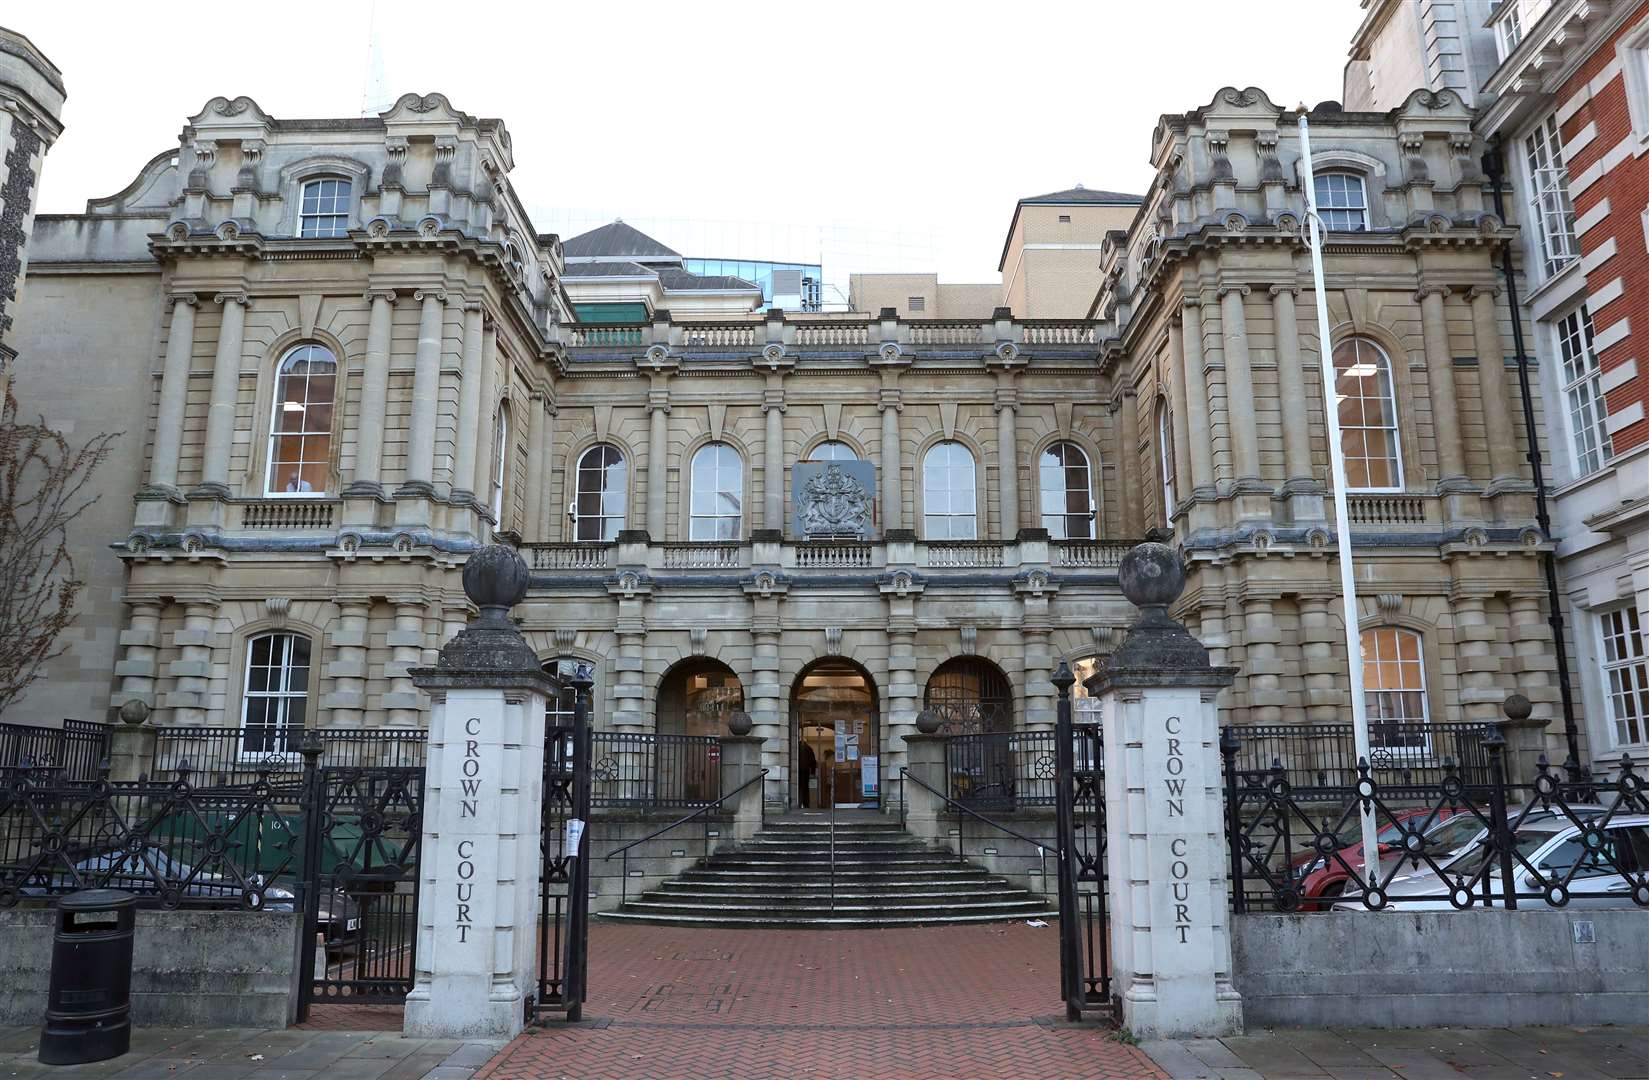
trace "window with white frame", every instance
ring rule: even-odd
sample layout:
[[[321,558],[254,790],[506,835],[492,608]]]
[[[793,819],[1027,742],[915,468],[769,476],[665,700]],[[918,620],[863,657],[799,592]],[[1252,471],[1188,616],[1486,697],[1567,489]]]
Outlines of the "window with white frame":
[[[269,459],[266,477],[266,494],[277,496],[319,495],[326,491],[330,471],[337,360],[329,350],[318,344],[302,344],[288,351],[278,366],[269,441]]]
[[[1333,231],[1367,231],[1368,217],[1365,181],[1360,174],[1344,171],[1330,171],[1316,174],[1314,178],[1317,210],[1324,228]]]
[[[975,461],[971,452],[959,442],[948,440],[934,444],[923,457],[923,537],[927,540],[977,540],[976,477]]]
[[[1499,60],[1503,62],[1516,47],[1522,37],[1521,11],[1517,0],[1504,0],[1495,22],[1495,32]]]
[[[859,461],[857,454],[849,444],[836,440],[827,440],[819,443],[807,454],[805,460],[811,462],[846,461]]]
[[[576,701],[576,693],[570,681],[582,670],[587,677],[591,672],[590,665],[576,659],[563,657],[545,661],[541,668],[548,674],[555,676],[561,685],[556,694],[547,698],[545,714],[546,725],[551,727],[572,728]]]
[[[1579,255],[1575,228],[1575,213],[1569,192],[1567,172],[1561,156],[1561,140],[1557,120],[1554,114],[1548,116],[1525,137],[1524,146],[1530,184],[1530,215],[1539,243],[1540,261],[1547,277],[1555,275]]]
[[[1605,688],[1616,747],[1649,742],[1649,654],[1646,650],[1639,614],[1634,606],[1604,612],[1599,616],[1603,648],[1602,653]]]
[[[1380,346],[1365,338],[1353,337],[1339,342],[1333,353],[1343,452],[1348,491],[1395,491],[1403,489],[1400,443],[1395,396],[1390,361]]]
[[[1421,635],[1413,631],[1396,626],[1381,626],[1362,631],[1360,636],[1365,702],[1371,743],[1378,748],[1424,751],[1429,745],[1427,696]]]
[[[1645,18],[1623,34],[1616,42],[1616,55],[1621,67],[1631,123],[1640,155],[1649,143],[1649,18]]]
[[[246,676],[241,723],[240,752],[245,756],[295,753],[304,727],[309,684],[311,641],[305,635],[281,632],[257,635],[247,642]]]
[[[1156,416],[1158,463],[1162,501],[1162,525],[1171,527],[1173,514],[1177,504],[1177,494],[1175,488],[1175,464],[1173,438],[1173,417],[1166,399],[1159,398],[1156,405]]]
[[[1061,441],[1051,444],[1042,453],[1039,465],[1040,495],[1042,525],[1054,540],[1090,540],[1095,538],[1095,511],[1089,462],[1085,453],[1075,444]]]
[[[303,237],[344,237],[348,232],[352,184],[349,179],[328,177],[306,181],[302,186],[300,200],[299,235]]]
[[[575,540],[606,542],[616,540],[617,533],[624,527],[627,507],[627,468],[623,454],[611,444],[598,444],[585,451],[576,470],[576,491],[572,512],[575,522]]]
[[[507,467],[510,448],[509,413],[507,404],[500,403],[496,418],[489,486],[489,504],[496,528],[505,529],[503,514]]]
[[[740,539],[742,531],[743,460],[734,448],[726,443],[712,442],[702,447],[692,456],[689,537],[693,541],[731,541]]]
[[[1567,420],[1577,479],[1603,467],[1612,456],[1612,445],[1606,425],[1606,412],[1599,360],[1593,345],[1593,323],[1587,307],[1583,304],[1555,323],[1558,340]]]

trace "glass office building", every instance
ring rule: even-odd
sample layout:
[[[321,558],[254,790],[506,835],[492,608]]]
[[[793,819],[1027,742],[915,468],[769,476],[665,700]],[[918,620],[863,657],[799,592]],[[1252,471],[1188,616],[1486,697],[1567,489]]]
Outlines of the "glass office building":
[[[779,306],[790,310],[821,311],[822,295],[822,266],[818,264],[727,259],[685,258],[682,265],[690,273],[706,276],[734,276],[758,285],[762,289],[763,306]]]

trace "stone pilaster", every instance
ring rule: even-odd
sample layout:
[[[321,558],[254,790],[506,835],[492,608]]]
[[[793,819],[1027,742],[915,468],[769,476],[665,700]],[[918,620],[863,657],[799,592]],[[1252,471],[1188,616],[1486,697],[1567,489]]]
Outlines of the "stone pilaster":
[[[386,725],[392,727],[417,727],[421,698],[409,673],[423,662],[422,654],[426,636],[424,626],[425,602],[419,597],[399,597],[391,599],[395,607],[394,628],[387,633],[386,641],[392,656],[384,667],[384,675],[389,687],[382,697],[382,708],[386,718]]]
[[[1323,491],[1312,465],[1310,425],[1298,329],[1296,302],[1298,288],[1292,285],[1274,285],[1271,289],[1284,455],[1285,493],[1289,496],[1295,520],[1322,520],[1324,516]]]
[[[1182,305],[1183,322],[1181,368],[1186,388],[1186,427],[1198,435],[1190,439],[1191,491],[1200,498],[1212,498],[1215,493],[1216,474],[1213,461],[1208,392],[1201,323],[1201,301],[1187,298]]]
[[[206,726],[210,723],[209,710],[210,679],[212,672],[212,648],[217,602],[209,600],[191,600],[186,603],[183,627],[173,633],[173,644],[179,656],[168,665],[168,673],[173,679],[173,689],[163,704],[172,708],[172,723],[177,726]],[[231,725],[230,719],[225,717],[225,725]],[[238,716],[232,722],[238,724]]]
[[[1498,718],[1505,691],[1499,684],[1500,662],[1496,653],[1497,631],[1490,621],[1485,598],[1480,596],[1457,596],[1452,600],[1456,654],[1456,668],[1460,681],[1459,701],[1462,713],[1458,720],[1492,722]],[[1456,718],[1441,714],[1440,704],[1434,695],[1432,720],[1450,720]]]
[[[883,532],[902,528],[902,478],[900,413],[903,407],[901,394],[897,386],[897,372],[884,370],[884,381],[878,403],[882,418],[881,429],[881,495]]]
[[[1183,501],[1189,498],[1195,485],[1192,473],[1192,451],[1191,446],[1189,400],[1185,370],[1183,316],[1174,316],[1169,321],[1169,351],[1171,370],[1169,379],[1170,399],[1173,412],[1173,437],[1175,469],[1174,485],[1178,498]],[[1170,515],[1178,508],[1169,507]]]
[[[762,406],[765,417],[765,431],[761,453],[761,464],[763,480],[762,528],[782,533],[786,526],[784,496],[784,445],[783,416],[786,408],[781,374],[775,372],[768,375]]]
[[[223,498],[229,495],[229,461],[235,424],[245,321],[248,299],[244,293],[220,293],[213,298],[223,309],[215,355],[210,392],[201,482],[192,494]]]
[[[1247,675],[1247,695],[1249,702],[1251,722],[1270,724],[1281,722],[1288,696],[1282,687],[1283,662],[1279,654],[1281,633],[1276,623],[1273,600],[1265,598],[1250,598],[1246,603],[1244,631],[1245,645],[1244,669]]]
[[[1467,475],[1459,426],[1457,399],[1444,301],[1450,292],[1446,287],[1431,285],[1422,287],[1416,294],[1421,306],[1422,327],[1433,428],[1439,474],[1437,488],[1439,492],[1469,490],[1471,486]]]
[[[528,411],[529,430],[528,435],[530,451],[527,472],[525,540],[543,542],[549,539],[548,511],[552,503],[546,490],[551,465],[549,460],[554,443],[554,409],[543,394],[536,393],[530,396]]]
[[[1478,286],[1469,290],[1485,437],[1488,447],[1492,480],[1491,491],[1510,488],[1524,489],[1528,486],[1523,479],[1513,423],[1513,413],[1505,369],[1503,346],[1499,331],[1496,307],[1497,288]]]
[[[171,296],[172,316],[163,368],[158,413],[147,488],[138,497],[153,504],[179,500],[178,482],[182,438],[195,327],[196,299],[192,293]],[[169,518],[163,506],[146,515],[141,506],[138,524],[164,524]]]
[[[393,290],[373,289],[364,294],[370,305],[370,311],[357,436],[354,479],[345,489],[345,496],[375,498],[383,496],[382,475],[383,442],[389,378],[391,339],[395,294]],[[351,523],[371,523],[371,517],[356,521],[357,516],[376,513],[370,502],[361,504],[358,511],[352,506]]]
[[[1301,669],[1305,690],[1305,721],[1312,723],[1329,723],[1341,721],[1350,705],[1344,682],[1345,664],[1343,658],[1336,655],[1336,646],[1344,641],[1344,635],[1333,614],[1333,604],[1329,598],[1303,597],[1299,599],[1300,627],[1297,636],[1301,653]]]
[[[1114,430],[1114,452],[1116,456],[1120,494],[1119,526],[1123,536],[1134,537],[1142,533],[1143,507],[1143,493],[1140,475],[1138,416],[1137,396],[1131,386],[1121,388],[1116,412],[1113,418]]]
[[[881,797],[885,801],[890,799],[889,781],[906,765],[905,739],[915,733],[920,704],[919,689],[915,681],[916,662],[914,640],[918,624],[918,607],[923,590],[923,583],[907,570],[898,570],[883,576],[880,587],[886,603],[888,674],[888,731],[884,741],[886,756],[879,764]]]
[[[477,418],[475,460],[478,485],[488,483],[496,466],[494,460],[494,427],[501,397],[499,386],[499,365],[496,324],[483,313],[481,340],[480,389],[480,406]],[[503,522],[493,522],[495,528],[503,527]]]
[[[1255,396],[1244,300],[1251,288],[1244,285],[1224,285],[1219,290],[1221,309],[1227,395],[1226,410],[1232,433],[1233,474],[1238,490],[1263,488],[1259,456]]]
[[[671,409],[668,374],[655,373],[647,404],[650,422],[646,482],[646,529],[652,541],[662,543],[667,539],[667,508],[669,453],[669,417]]]
[[[369,667],[368,653],[371,598],[366,596],[339,596],[335,599],[340,614],[326,636],[326,643],[334,649],[335,659],[323,668],[332,688],[320,698],[320,708],[329,714],[329,727],[362,727],[366,720],[366,690]]]
[[[998,370],[994,407],[997,413],[998,495],[999,538],[1004,542],[1012,542],[1021,526],[1018,475],[1020,459],[1016,426],[1018,398],[1014,372],[1010,369]]]
[[[155,682],[158,672],[158,658],[161,639],[160,630],[161,604],[150,601],[132,602],[127,628],[120,632],[119,643],[123,650],[123,657],[116,664],[114,673],[120,680],[120,689],[111,697],[111,704],[117,708],[129,701],[139,701],[152,708],[156,705]]]
[[[1514,594],[1508,599],[1510,636],[1513,656],[1506,667],[1512,684],[1530,702],[1533,723],[1543,726],[1561,714],[1561,703],[1556,681],[1556,658],[1551,646],[1551,629],[1546,617],[1544,603],[1536,596]]]
[[[465,505],[477,501],[477,494],[490,495],[486,490],[491,469],[484,473],[477,470],[478,450],[483,432],[482,413],[491,413],[491,404],[482,402],[483,306],[479,300],[464,303],[462,360],[458,409],[458,424],[450,499],[456,505]],[[492,441],[490,423],[485,430],[489,446]]]
[[[432,497],[439,390],[446,294],[440,290],[427,289],[416,292],[415,298],[421,305],[420,324],[415,356],[414,380],[407,446],[406,480],[396,491],[397,497]],[[398,521],[403,519],[398,510]]]

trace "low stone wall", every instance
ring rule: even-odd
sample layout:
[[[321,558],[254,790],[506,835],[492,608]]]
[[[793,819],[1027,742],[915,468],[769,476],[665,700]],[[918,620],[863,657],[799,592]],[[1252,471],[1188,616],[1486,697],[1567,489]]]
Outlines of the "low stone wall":
[[[133,1024],[176,1027],[284,1028],[296,1018],[295,954],[301,914],[276,912],[139,910],[136,914],[132,987]],[[51,908],[31,907],[0,911],[0,1025],[36,1026],[42,1022],[47,998],[56,914]]]
[[[591,815],[590,911],[606,911],[618,908],[626,896],[630,899],[693,867],[705,856],[707,828],[709,853],[734,842],[734,820],[731,814],[711,813],[707,822],[699,818],[629,850],[627,871],[622,854],[608,860],[607,855],[625,844],[648,835],[683,816],[683,810],[644,813],[599,811]]]
[[[1246,1026],[1304,1028],[1345,1026],[1377,1028],[1460,1026],[1496,1028],[1530,1025],[1589,1025],[1640,1023],[1649,1013],[1649,912],[1635,909],[1581,910],[1540,908],[1514,910],[1339,912],[1301,915],[1245,914],[1232,916],[1233,979],[1241,995]]]

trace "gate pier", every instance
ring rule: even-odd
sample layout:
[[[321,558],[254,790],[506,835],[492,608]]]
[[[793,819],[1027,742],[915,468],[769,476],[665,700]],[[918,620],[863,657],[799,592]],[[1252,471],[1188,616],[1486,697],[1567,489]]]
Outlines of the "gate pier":
[[[1185,574],[1178,554],[1165,544],[1144,543],[1130,550],[1118,570],[1123,592],[1141,611],[1127,638],[1088,686],[1102,701],[1110,927],[1113,950],[1113,986],[1121,1004],[1122,1022],[1138,1038],[1234,1035],[1242,1030],[1241,1000],[1231,981],[1231,960],[1216,695],[1233,681],[1236,669],[1212,667],[1206,649],[1166,610],[1184,588]]]
[[[526,595],[528,569],[512,549],[493,545],[470,556],[463,571],[464,592],[480,609],[479,616],[442,648],[437,666],[412,670],[415,685],[431,694],[432,708],[427,761],[414,987],[406,998],[404,1033],[413,1037],[509,1039],[521,1031],[537,985],[536,959],[545,702],[557,688],[506,613]]]

